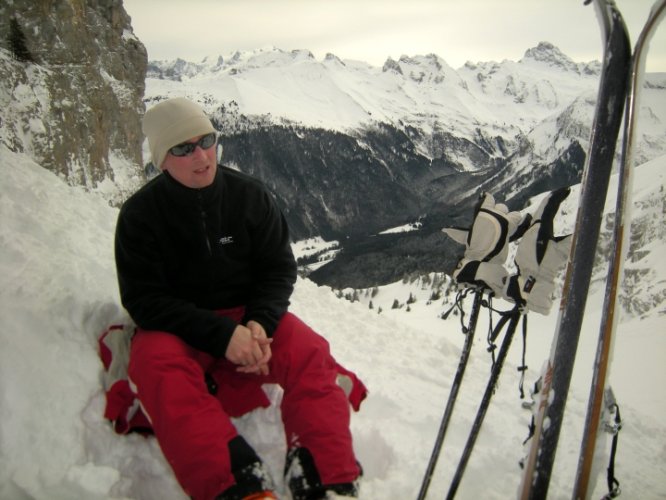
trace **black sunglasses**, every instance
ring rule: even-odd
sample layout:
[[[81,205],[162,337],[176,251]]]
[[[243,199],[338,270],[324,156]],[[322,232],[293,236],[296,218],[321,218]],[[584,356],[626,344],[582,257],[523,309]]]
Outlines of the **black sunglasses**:
[[[202,150],[206,150],[213,146],[216,143],[217,137],[216,133],[211,133],[201,137],[198,141],[190,143],[182,143],[172,147],[168,150],[173,156],[180,157],[187,156],[193,153],[198,145]]]

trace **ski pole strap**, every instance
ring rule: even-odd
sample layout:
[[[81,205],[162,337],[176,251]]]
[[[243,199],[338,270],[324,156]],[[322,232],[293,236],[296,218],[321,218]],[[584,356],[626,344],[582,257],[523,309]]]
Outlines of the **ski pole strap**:
[[[516,316],[521,314],[521,309],[518,304],[516,307],[510,311],[500,312],[500,319],[494,327],[492,325],[492,307],[490,307],[491,315],[488,338],[488,344],[487,351],[491,353],[493,367],[496,361],[495,356],[496,344],[495,342],[501,331],[505,326],[507,322]],[[527,314],[523,314],[522,333],[523,342],[521,358],[521,364],[517,369],[521,374],[519,384],[520,399],[524,399],[524,381],[527,368],[526,361],[527,318]]]
[[[487,345],[488,343],[487,351],[491,353],[492,365],[490,366],[494,366],[496,360],[495,355],[496,346],[495,341],[499,333],[500,324],[493,326],[493,312],[496,312],[492,305],[492,295],[488,302],[488,322]],[[500,312],[501,318],[503,317],[503,313]],[[499,321],[502,322],[502,319]]]
[[[492,293],[488,301],[488,311],[489,317],[488,322],[487,345],[488,343],[487,352],[491,353],[491,358],[492,360],[491,367],[495,365],[496,361],[495,353],[497,348],[496,340],[500,333],[511,316],[511,311],[502,311],[494,308],[492,302]],[[494,326],[493,316],[496,312],[500,317],[499,322]]]
[[[495,342],[500,333],[504,328],[508,321],[520,314],[520,310],[518,306],[509,311],[499,312],[500,318],[496,325],[492,327],[492,321],[490,321],[488,339],[488,346],[487,350],[491,353],[493,367],[496,361],[495,356],[495,352],[496,346]],[[491,315],[492,320],[492,307],[490,307]]]
[[[536,424],[534,415],[532,415],[531,418],[530,422],[528,425],[528,435],[522,443],[523,446],[533,437],[536,429]],[[522,464],[522,460],[521,463],[521,468],[523,468]]]
[[[620,484],[615,475],[615,458],[616,456],[619,432],[622,426],[619,407],[617,404],[614,404],[615,412],[615,424],[612,430],[614,434],[612,441],[611,451],[607,471],[607,484],[609,492],[602,500],[609,500],[618,497],[621,493]]]
[[[453,310],[457,308],[460,312],[460,317],[461,327],[463,334],[466,334],[468,329],[464,324],[464,320],[465,312],[463,306],[463,302],[467,295],[473,288],[468,287],[457,292],[454,304],[444,313],[442,314],[441,318],[446,320]],[[482,289],[478,289],[475,293],[482,293]]]

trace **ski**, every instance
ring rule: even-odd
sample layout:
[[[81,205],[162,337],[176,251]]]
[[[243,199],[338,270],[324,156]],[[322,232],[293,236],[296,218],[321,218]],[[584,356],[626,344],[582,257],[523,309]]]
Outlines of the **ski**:
[[[632,176],[632,161],[635,133],[637,107],[642,89],[646,57],[650,38],[666,12],[666,0],[659,0],[654,5],[640,34],[634,50],[625,109],[625,120],[613,238],[614,244],[609,266],[610,270],[606,284],[602,321],[600,329],[588,406],[573,496],[574,499],[585,499],[594,485],[594,471],[598,470],[595,464],[602,452],[605,441],[599,438],[599,429],[606,420],[608,411],[617,405],[613,402],[609,404],[607,384],[610,364],[612,360],[613,343],[618,320],[618,289],[621,284],[630,235]],[[610,490],[609,495],[614,496],[614,491]],[[613,488],[611,480],[608,487]]]
[[[484,290],[483,288],[476,288],[474,291],[474,296],[468,324],[464,329],[465,339],[458,365],[453,381],[431,456],[422,483],[417,499],[419,500],[425,499],[441,450],[462,381],[472,347],[473,341],[475,334],[477,321],[482,303]]]
[[[545,367],[531,447],[524,466],[524,472],[519,493],[520,498],[533,500],[546,498],[575,360],[603,212],[625,100],[630,61],[631,48],[623,19],[613,0],[596,0],[594,4],[601,29],[604,51],[601,76],[588,154],[581,184],[581,193],[571,249],[568,262],[557,324],[550,355]]]
[[[508,324],[505,335],[493,366],[491,372],[486,388],[460,459],[447,494],[447,500],[451,500],[454,498],[464,473],[478,436],[497,384],[502,368],[510,347],[512,339],[521,316],[520,306],[517,305],[514,309],[503,316],[503,320],[508,320]],[[496,328],[497,333],[502,327],[503,323],[499,322]]]

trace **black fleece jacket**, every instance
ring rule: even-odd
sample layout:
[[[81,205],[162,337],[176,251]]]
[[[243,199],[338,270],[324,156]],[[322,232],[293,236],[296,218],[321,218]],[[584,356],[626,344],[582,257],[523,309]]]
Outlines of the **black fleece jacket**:
[[[223,357],[236,324],[232,319],[215,315],[214,310],[245,306],[245,314],[242,323],[252,320],[259,322],[270,337],[288,306],[296,276],[296,265],[291,249],[287,224],[271,196],[259,181],[231,169],[219,166],[213,184],[201,189],[187,188],[175,180],[166,172],[149,182],[127,200],[120,211],[115,236],[115,256],[122,303],[138,326],[144,329],[166,331],[177,335],[194,348],[207,352],[216,357]]]

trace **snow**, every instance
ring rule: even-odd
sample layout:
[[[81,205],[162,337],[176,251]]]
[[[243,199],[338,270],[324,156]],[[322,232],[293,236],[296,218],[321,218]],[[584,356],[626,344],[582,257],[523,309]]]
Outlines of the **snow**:
[[[397,233],[410,232],[419,230],[423,223],[417,221],[417,222],[410,223],[400,226],[388,229],[379,233],[380,234],[392,234]]]
[[[477,171],[480,166],[454,147],[443,151],[434,138],[449,133],[458,138],[486,148],[490,156],[502,150],[517,178],[528,177],[535,166],[547,165],[556,160],[575,142],[587,150],[599,81],[600,63],[577,64],[552,45],[541,43],[518,61],[468,63],[455,70],[439,57],[432,55],[388,59],[382,68],[362,62],[340,59],[331,54],[319,61],[306,51],[285,51],[272,47],[235,53],[229,56],[209,56],[200,63],[182,61],[152,61],[145,92],[147,106],[166,97],[184,96],[197,101],[221,124],[221,129],[232,134],[239,127],[252,127],[278,123],[338,131],[358,137],[358,131],[385,123],[408,132],[413,127],[423,134],[423,139],[413,138],[415,149],[426,157],[444,156],[464,171]],[[640,164],[666,154],[666,104],[663,72],[645,74],[645,85],[640,104],[634,154]],[[174,80],[158,78],[160,71],[173,74]],[[248,121],[234,120],[241,116]]]
[[[211,97],[221,103],[235,101],[245,115],[263,115],[267,113],[309,126],[344,131],[358,128],[374,120],[389,123],[411,123],[427,131],[440,126],[464,135],[473,135],[481,126],[491,137],[508,125],[517,127],[525,132],[548,115],[564,108],[584,89],[595,90],[599,76],[568,72],[528,59],[519,62],[485,63],[454,69],[436,55],[402,57],[397,61],[389,59],[383,68],[352,60],[339,61],[334,55],[319,61],[298,51],[288,52],[269,47],[260,50],[238,53],[230,57],[207,57],[200,63],[187,63],[180,83],[149,77],[146,82],[146,96],[150,98],[180,92],[207,104],[203,96]],[[156,66],[167,67],[174,62],[156,61]]]
[[[339,241],[334,240],[328,241],[320,237],[314,237],[292,243],[292,250],[296,259],[310,257],[319,253],[332,252],[334,256],[339,248]]]
[[[104,398],[100,383],[102,366],[97,353],[96,338],[107,325],[128,319],[119,304],[113,257],[113,235],[117,213],[100,195],[70,186],[26,157],[0,146],[0,245],[0,275],[4,278],[0,294],[0,487],[1,499],[141,499],[186,500],[153,438],[116,435],[103,417]],[[453,299],[429,301],[436,275],[429,279],[395,284],[360,293],[360,301],[352,303],[337,296],[341,294],[303,279],[298,280],[291,309],[328,339],[338,360],[359,374],[371,393],[351,422],[357,454],[365,470],[360,498],[368,500],[415,498],[434,442],[463,341],[458,317],[438,319]],[[643,317],[625,318],[619,326],[611,378],[624,421],[615,470],[626,498],[661,499],[666,485],[666,392],[664,314],[662,305]],[[517,335],[457,498],[507,499],[515,497],[522,476],[517,464],[525,452],[521,444],[527,435],[529,411],[521,408],[516,367],[520,363],[521,341]],[[550,489],[550,499],[569,498],[579,450],[603,294],[602,286],[596,281],[592,288]],[[430,489],[432,499],[445,494],[491,369],[485,343],[486,318],[483,312],[474,348],[442,453]],[[280,487],[285,443],[277,407],[273,406],[236,420],[238,427],[267,462]],[[529,320],[526,389],[534,382],[549,349],[557,314],[533,316]],[[665,157],[638,168],[635,184],[637,215],[641,216],[641,202],[657,195],[663,204]],[[663,288],[666,271],[662,257],[652,268],[651,285]],[[327,245],[322,239],[294,245],[298,253]],[[650,259],[663,254],[663,238],[650,242]],[[282,397],[278,387],[265,387],[275,404]],[[598,499],[605,491],[602,477],[593,493]],[[404,305],[399,309],[390,309],[396,299]],[[566,202],[575,206],[576,192]],[[416,301],[405,305],[411,293]]]

